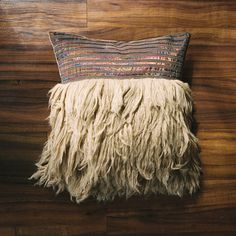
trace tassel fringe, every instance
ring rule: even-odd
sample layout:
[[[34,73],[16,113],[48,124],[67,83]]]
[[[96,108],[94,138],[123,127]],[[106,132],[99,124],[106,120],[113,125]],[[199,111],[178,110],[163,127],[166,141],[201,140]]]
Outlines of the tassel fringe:
[[[38,180],[37,184],[55,188],[58,193],[66,189],[70,194],[71,198],[78,203],[93,195],[98,200],[113,200],[115,196],[124,196],[128,198],[134,195],[146,195],[157,193],[181,196],[194,193],[199,187],[200,169],[198,139],[191,133],[192,113],[192,106],[193,102],[190,88],[187,83],[175,80],[145,78],[141,79],[110,80],[106,79],[83,80],[64,84],[58,84],[50,90],[50,98],[49,103],[51,110],[49,118],[49,122],[52,130],[45,145],[40,159],[36,165],[38,170],[29,178]]]

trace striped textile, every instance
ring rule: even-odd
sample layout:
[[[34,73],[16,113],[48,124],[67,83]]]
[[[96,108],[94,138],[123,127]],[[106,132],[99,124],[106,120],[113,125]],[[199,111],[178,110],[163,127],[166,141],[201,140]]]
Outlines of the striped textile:
[[[105,40],[89,38],[80,35],[57,32],[49,32],[49,34],[57,62],[62,83],[83,79],[98,78],[146,78],[144,77],[154,78],[181,79],[184,60],[190,36],[190,33],[182,33],[160,37],[131,41],[125,41]]]

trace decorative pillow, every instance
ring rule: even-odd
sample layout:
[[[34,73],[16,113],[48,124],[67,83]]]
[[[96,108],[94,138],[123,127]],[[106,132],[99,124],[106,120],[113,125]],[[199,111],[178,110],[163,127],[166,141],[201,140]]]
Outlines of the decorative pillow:
[[[82,201],[92,195],[98,200],[112,200],[116,196],[124,196],[128,198],[134,195],[148,195],[154,193],[183,196],[185,194],[192,194],[199,188],[200,166],[198,140],[191,131],[193,101],[189,85],[181,80],[183,65],[190,35],[185,33],[128,42],[124,41],[104,40],[93,39],[78,35],[54,32],[49,34],[57,61],[62,82],[54,86],[50,91],[50,98],[49,103],[51,110],[49,118],[51,131],[40,158],[36,165],[38,170],[30,177],[38,180],[37,184],[57,188],[57,193],[66,190],[70,193],[71,199],[75,199],[77,203]]]

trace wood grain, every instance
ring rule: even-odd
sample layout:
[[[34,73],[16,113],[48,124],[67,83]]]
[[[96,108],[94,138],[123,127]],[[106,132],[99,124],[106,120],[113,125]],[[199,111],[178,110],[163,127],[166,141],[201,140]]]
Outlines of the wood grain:
[[[73,30],[75,27],[75,21],[77,27],[85,27],[87,24],[86,0],[82,0],[76,1],[72,0],[66,1],[60,1],[56,0],[48,1],[20,0],[1,0],[1,12],[0,16],[1,26],[5,32],[1,32],[1,37],[7,38],[8,34],[10,33],[13,39],[17,40],[20,44],[23,41],[28,43],[37,35],[36,41],[40,38],[45,39],[47,36],[47,32],[55,30],[59,28],[62,29]],[[12,32],[14,36],[11,34]]]
[[[143,0],[139,1],[133,0],[121,0],[118,2],[114,0],[90,0],[88,3],[88,16],[89,20],[88,25],[101,26],[126,26],[128,25],[133,27],[148,26],[160,28],[177,27],[200,27],[204,28],[209,27],[216,27],[225,28],[230,27],[231,24],[236,24],[235,16],[234,16],[236,8],[235,5],[235,1],[171,1],[161,0],[157,1],[153,0]]]
[[[39,1],[31,0],[1,0],[0,5],[0,190],[0,236],[25,235],[46,235],[163,235],[206,235],[223,236],[236,234],[236,87],[236,2],[232,0],[197,1],[167,0],[119,0],[68,0]],[[148,198],[116,199],[105,204],[90,199],[79,205],[70,202],[68,194],[65,192],[56,196],[53,190],[35,186],[27,179],[35,170],[34,162],[38,159],[49,131],[49,127],[46,119],[49,113],[47,92],[60,80],[58,70],[48,36],[48,31],[59,31],[72,32],[95,38],[123,40],[131,40],[158,36],[187,31],[192,34],[184,71],[184,80],[191,85],[195,104],[195,113],[197,136],[200,142],[203,173],[200,192],[192,197],[188,196],[182,199],[164,196],[152,196]]]

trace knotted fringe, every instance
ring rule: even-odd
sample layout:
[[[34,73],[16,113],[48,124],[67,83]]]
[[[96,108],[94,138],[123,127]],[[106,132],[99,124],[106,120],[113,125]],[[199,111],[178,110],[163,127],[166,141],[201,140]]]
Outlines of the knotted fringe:
[[[77,203],[82,201],[92,195],[99,200],[112,200],[116,195],[128,198],[135,194],[146,195],[153,193],[157,193],[181,196],[186,193],[193,194],[199,187],[200,165],[198,155],[199,151],[196,137],[191,133],[192,109],[193,102],[190,89],[188,84],[174,80],[144,78],[146,79],[133,79],[115,80],[103,79],[85,80],[56,85],[50,92],[50,105],[51,109],[49,120],[52,129],[44,148],[40,159],[36,165],[38,169],[30,178],[37,179],[39,185],[56,188],[58,193],[66,189]]]

